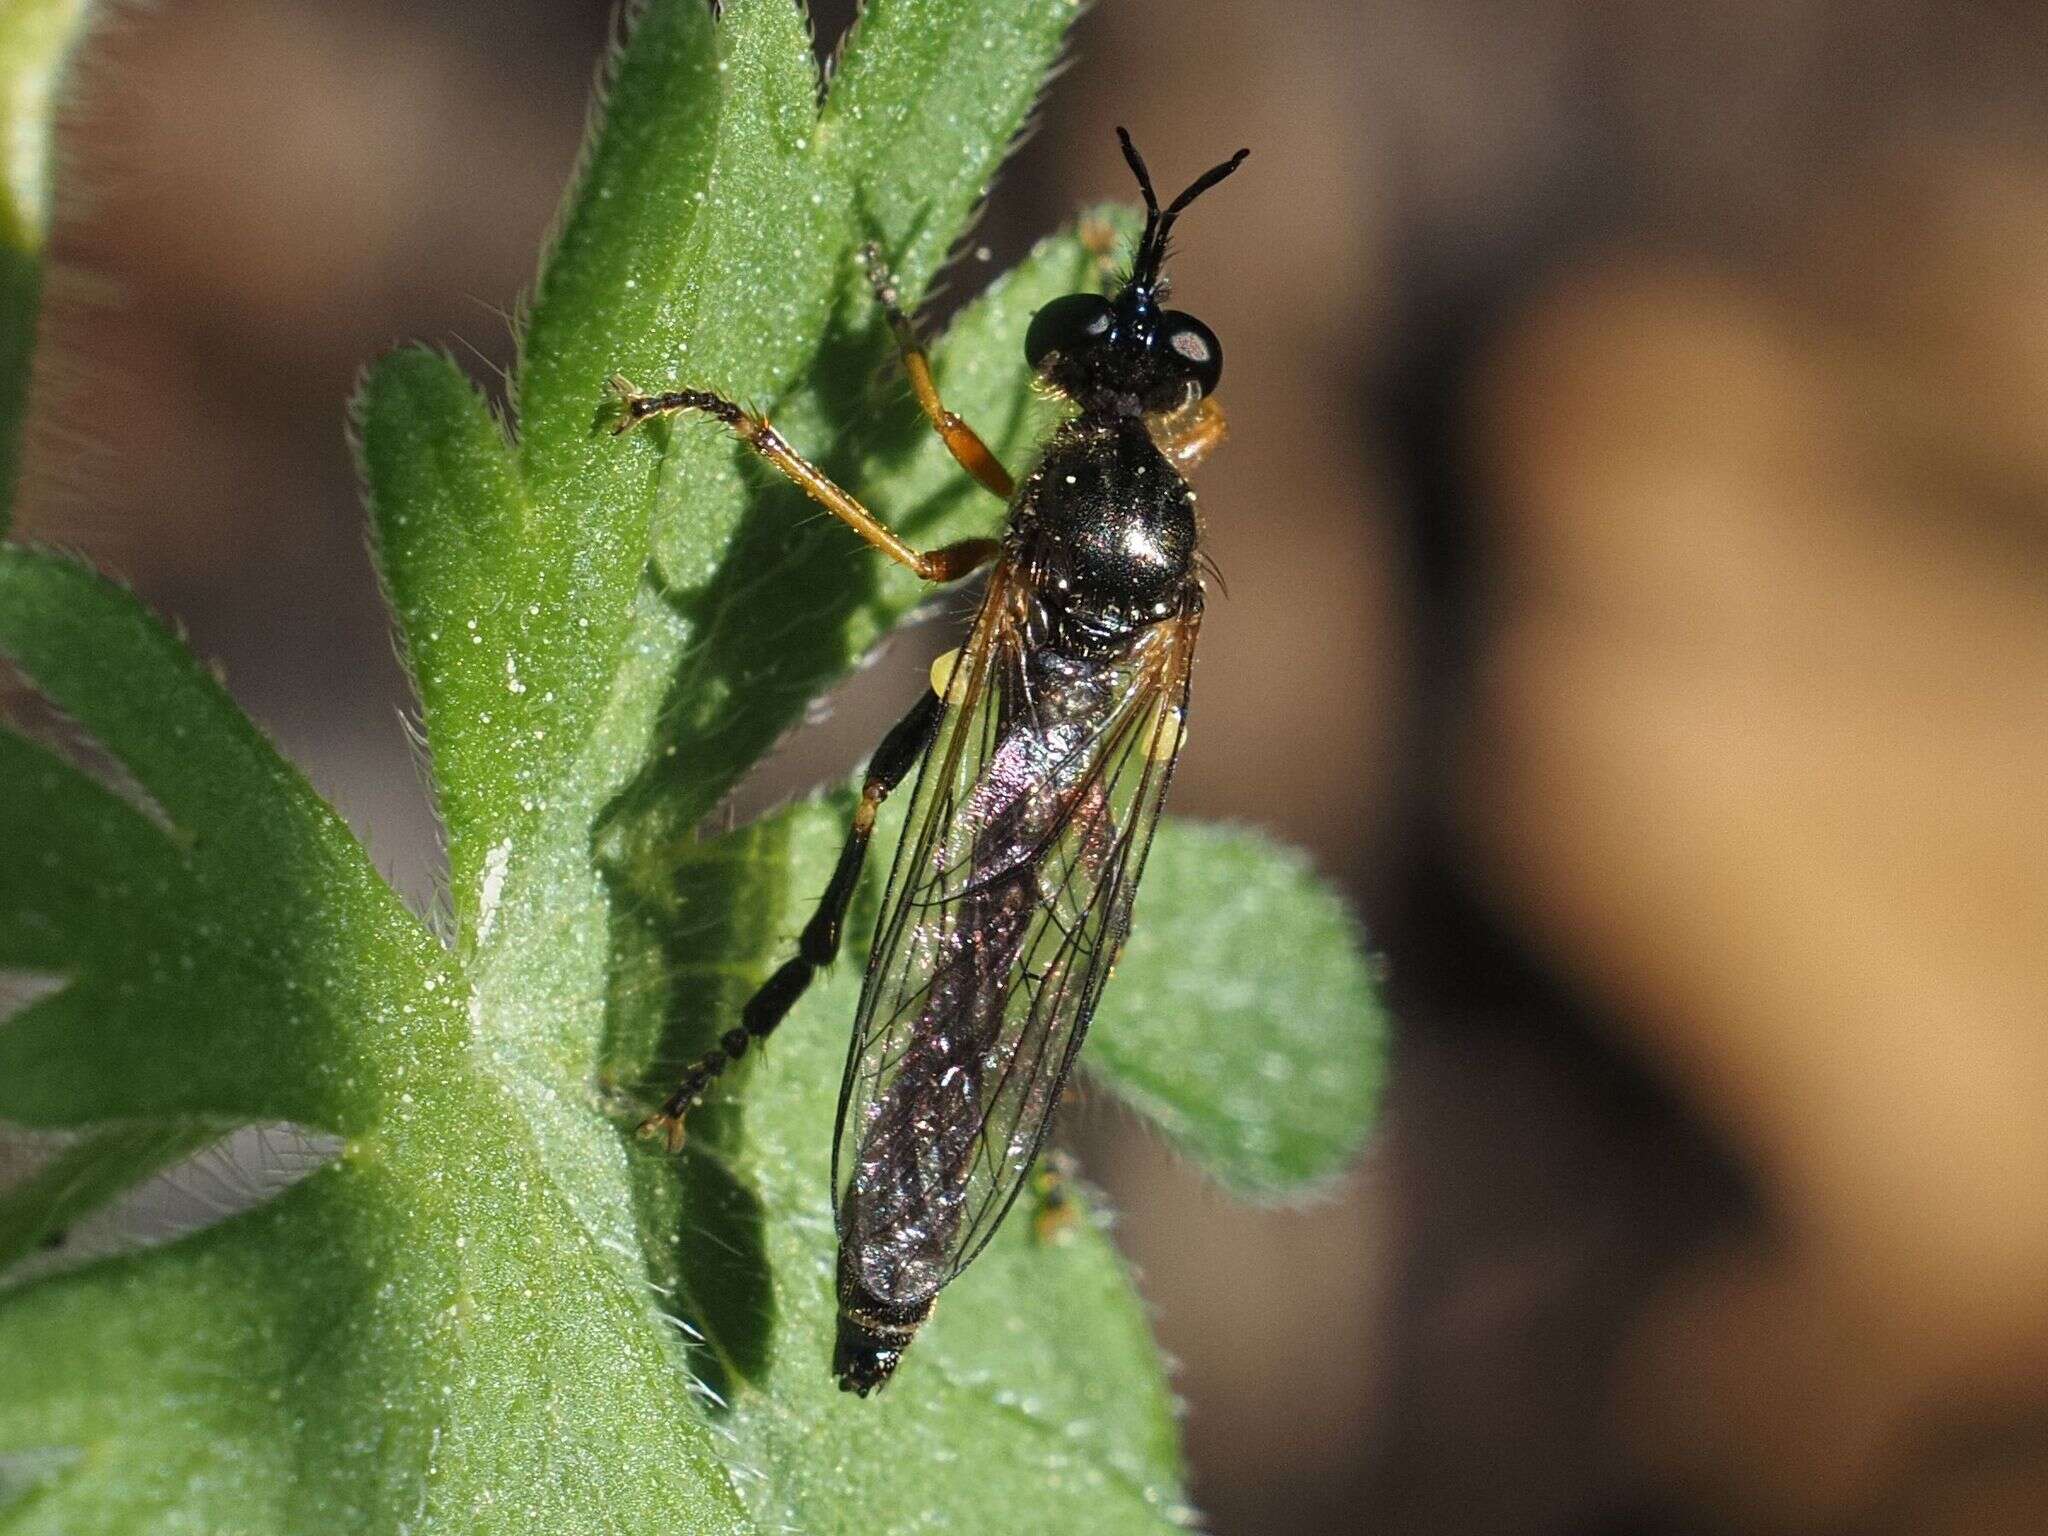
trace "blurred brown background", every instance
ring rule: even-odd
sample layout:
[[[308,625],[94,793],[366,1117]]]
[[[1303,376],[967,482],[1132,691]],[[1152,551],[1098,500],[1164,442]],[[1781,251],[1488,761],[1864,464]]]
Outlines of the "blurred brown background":
[[[1123,121],[1174,186],[1242,142],[1256,157],[1184,230],[1180,295],[1225,338],[1234,440],[1203,474],[1212,548],[1231,585],[1205,629],[1200,711],[1178,809],[1275,827],[1355,892],[1386,952],[1402,1026],[1384,1135],[1345,1193],[1303,1211],[1251,1212],[1222,1201],[1115,1108],[1094,1102],[1080,1130],[1181,1371],[1197,1498],[1219,1533],[2034,1532],[2048,1530],[2048,179],[2048,25],[2026,4],[1864,3],[1103,0],[978,233],[1004,262],[1083,201],[1129,193],[1109,129]],[[66,139],[68,200],[25,530],[84,548],[174,615],[418,899],[435,884],[435,846],[342,432],[355,369],[401,338],[467,344],[481,373],[511,357],[507,321],[572,162],[611,0],[177,0],[119,12],[88,63]],[[854,765],[908,687],[922,637],[855,682],[749,793],[751,805]],[[816,7],[828,38],[850,6]]]

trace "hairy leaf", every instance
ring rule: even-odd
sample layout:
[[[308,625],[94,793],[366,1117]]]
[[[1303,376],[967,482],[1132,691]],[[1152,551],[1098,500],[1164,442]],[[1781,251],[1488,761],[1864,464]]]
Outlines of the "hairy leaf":
[[[873,239],[917,295],[954,244],[1059,50],[1072,0],[873,0],[823,96],[806,23],[790,0],[658,0],[640,9],[537,288],[506,421],[445,357],[406,349],[376,364],[356,405],[363,475],[448,840],[454,932],[445,941],[392,895],[347,829],[232,705],[218,682],[125,592],[55,555],[0,545],[0,649],[89,740],[79,758],[0,732],[0,962],[48,985],[0,1026],[0,1117],[81,1133],[38,1177],[0,1196],[0,1264],[172,1158],[203,1130],[287,1120],[340,1137],[339,1157],[273,1200],[168,1244],[0,1290],[0,1531],[971,1529],[1009,1508],[1045,1531],[1122,1531],[1184,1521],[1171,1401],[1128,1277],[1091,1224],[1054,1243],[1020,1216],[958,1285],[886,1394],[859,1403],[830,1380],[832,1246],[826,1142],[859,966],[845,962],[696,1117],[680,1161],[625,1134],[665,1077],[711,1040],[785,951],[832,865],[848,804],[842,795],[703,842],[699,823],[783,731],[924,595],[704,421],[662,422],[623,440],[608,434],[606,379],[716,387],[772,413],[785,434],[921,545],[995,528],[1001,510],[957,470],[907,397],[853,255]],[[1243,835],[1166,828],[1094,1052],[1100,1071],[1230,1184],[1267,1193],[1330,1173],[1370,1112],[1375,1019],[1348,920],[1298,866]],[[1128,214],[1111,210],[1041,247],[964,311],[933,354],[946,397],[1019,469],[1053,417],[1030,390],[1020,342],[1031,312],[1056,294],[1099,283]],[[865,882],[847,942],[858,953],[887,858]]]
[[[0,651],[117,758],[147,801],[133,804],[25,739],[0,732],[0,847],[0,964],[59,976],[67,983],[0,1024],[0,1115],[51,1128],[172,1114],[256,1121],[289,1120],[348,1133],[371,1122],[427,1064],[457,1048],[451,1028],[405,1009],[430,984],[453,987],[442,953],[373,870],[350,831],[234,707],[221,686],[130,595],[67,559],[16,546],[0,546]]]
[[[1374,1119],[1381,1083],[1386,1031],[1357,925],[1341,897],[1315,879],[1302,858],[1245,829],[1169,823],[1154,846],[1134,917],[1133,932],[1103,1003],[1085,1064],[1094,1076],[1157,1123],[1183,1151],[1235,1192],[1264,1199],[1289,1195],[1334,1178],[1355,1156]]]
[[[759,1474],[740,1485],[763,1528],[825,1532],[981,1528],[992,1509],[1028,1510],[1034,1530],[1131,1532],[1179,1519],[1178,1456],[1170,1401],[1139,1303],[1104,1237],[1087,1222],[1061,1242],[1040,1242],[1024,1209],[944,1299],[887,1390],[862,1403],[841,1392],[828,1370],[834,1319],[830,1143],[840,1075],[868,934],[887,871],[871,860],[844,960],[815,987],[765,1049],[737,1073],[733,1090],[694,1115],[679,1193],[656,1157],[646,1209],[649,1249],[667,1267],[678,1319],[703,1339],[692,1362],[731,1407],[718,1416],[734,1438],[734,1460]],[[622,1080],[660,1082],[712,1038],[782,955],[832,870],[852,801],[845,796],[800,805],[693,850],[661,872],[647,906],[675,947],[662,977],[673,1005],[659,1039],[620,1038],[613,1070]],[[885,841],[900,829],[900,802],[879,831]]]
[[[67,1225],[111,1202],[113,1198],[219,1139],[219,1130],[201,1123],[145,1121],[107,1126],[71,1140],[19,1182],[0,1192],[0,1277],[12,1266],[61,1237]]]

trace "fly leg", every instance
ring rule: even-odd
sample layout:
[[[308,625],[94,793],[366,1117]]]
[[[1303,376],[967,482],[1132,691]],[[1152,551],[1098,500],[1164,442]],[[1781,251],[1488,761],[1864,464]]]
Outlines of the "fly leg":
[[[819,969],[833,961],[840,947],[845,919],[859,880],[879,807],[923,755],[943,715],[944,701],[929,691],[887,735],[873,754],[847,839],[822,899],[800,936],[797,953],[781,965],[742,1007],[740,1023],[724,1032],[716,1046],[686,1068],[673,1094],[638,1127],[642,1136],[663,1135],[671,1153],[682,1147],[685,1115],[726,1067],[744,1055],[750,1044],[771,1035],[807,989]]]
[[[999,541],[985,538],[968,539],[930,551],[915,550],[819,468],[792,449],[767,420],[714,393],[695,389],[648,395],[639,393],[623,376],[614,376],[609,385],[620,401],[613,434],[622,434],[650,419],[696,409],[726,424],[739,438],[875,548],[934,584],[953,581],[987,565],[1000,551]]]
[[[1033,1190],[1037,1203],[1032,1222],[1033,1237],[1043,1245],[1057,1245],[1072,1237],[1082,1214],[1074,1195],[1074,1183],[1077,1171],[1071,1156],[1063,1151],[1049,1150],[1042,1157],[1032,1177]]]
[[[954,458],[984,487],[1007,503],[1015,491],[1013,478],[975,431],[958,416],[945,407],[932,376],[928,358],[911,320],[902,309],[898,282],[885,263],[878,246],[871,242],[860,253],[877,301],[895,337],[909,381],[920,406]]]
[[[1194,468],[1224,439],[1228,426],[1220,404],[1211,397],[1204,397],[1189,406],[1174,412],[1153,428],[1154,442],[1177,469],[1184,471]]]

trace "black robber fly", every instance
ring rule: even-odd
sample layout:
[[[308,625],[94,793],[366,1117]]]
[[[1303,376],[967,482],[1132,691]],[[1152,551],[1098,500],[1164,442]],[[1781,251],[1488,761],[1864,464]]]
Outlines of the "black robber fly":
[[[1203,606],[1195,496],[1183,476],[1223,438],[1223,415],[1210,397],[1221,376],[1220,344],[1197,318],[1165,307],[1168,239],[1181,211],[1238,167],[1246,150],[1207,171],[1163,209],[1128,133],[1117,131],[1149,214],[1128,275],[1113,296],[1074,292],[1045,305],[1029,324],[1025,352],[1039,380],[1074,406],[1021,486],[940,398],[893,279],[872,247],[865,263],[921,406],[959,463],[1009,506],[1004,534],[916,552],[794,450],[765,419],[704,390],[643,395],[619,378],[617,432],[668,412],[712,414],[875,547],[936,583],[993,565],[969,642],[933,668],[933,686],[876,749],[837,868],[796,949],[642,1129],[680,1147],[684,1115],[723,1069],[776,1027],[837,948],[880,803],[917,766],[919,773],[870,956],[839,1101],[833,1172],[839,1246],[834,1370],[843,1388],[864,1396],[887,1381],[943,1288],[983,1249],[1024,1186],[1127,930],[1133,898],[1183,738],[1192,656]]]

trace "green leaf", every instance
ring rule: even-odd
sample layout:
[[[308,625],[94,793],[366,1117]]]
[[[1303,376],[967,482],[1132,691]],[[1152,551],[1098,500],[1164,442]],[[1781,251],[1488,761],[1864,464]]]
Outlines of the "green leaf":
[[[68,983],[0,1025],[0,1115],[47,1127],[170,1114],[256,1121],[293,1120],[345,1132],[363,1126],[404,1089],[422,1051],[454,1049],[407,1010],[414,995],[445,978],[445,959],[370,866],[351,832],[234,707],[218,683],[127,593],[61,556],[0,545],[0,652],[117,758],[147,799],[134,805],[24,739],[0,732],[0,847],[0,964],[60,975]]]
[[[22,429],[26,414],[30,367],[40,310],[43,250],[50,230],[50,136],[58,87],[72,52],[85,31],[91,7],[86,0],[9,0],[0,12],[0,141],[4,141],[4,167],[0,167],[0,535],[8,529],[19,478]]]
[[[422,715],[450,857],[450,888],[458,920],[473,925],[490,851],[509,838],[573,755],[581,725],[573,700],[593,691],[578,673],[587,649],[578,644],[576,595],[563,580],[565,562],[542,563],[531,558],[537,531],[504,435],[465,376],[441,355],[409,349],[390,356],[372,373],[357,403],[362,463],[388,593],[420,692]]]
[[[632,1221],[617,1133],[587,1105],[575,1160],[544,1162],[514,1088],[475,1055],[473,996],[453,962],[374,874],[352,836],[228,703],[217,684],[125,593],[57,556],[0,546],[0,649],[119,761],[145,798],[137,804],[20,737],[0,732],[0,963],[60,978],[60,988],[0,1024],[0,1115],[40,1125],[93,1127],[78,1156],[8,1196],[5,1216],[18,1241],[126,1187],[163,1153],[130,1144],[126,1166],[79,1161],[119,1152],[117,1121],[183,1113],[231,1123],[290,1119],[346,1134],[342,1160],[267,1205],[174,1245],[15,1288],[0,1307],[0,1459],[39,1455],[54,1469],[6,1513],[23,1530],[390,1529],[407,1520],[468,1529],[739,1528],[738,1508],[669,1336],[649,1307],[631,1252]]]
[[[734,1531],[744,1529],[708,1434],[688,1401],[675,1353],[640,1291],[576,1221],[503,1103],[480,1091],[462,1101],[425,1104],[413,1123],[362,1141],[334,1168],[305,1180],[275,1202],[173,1245],[23,1287],[0,1310],[0,1453],[79,1451],[72,1473],[39,1495],[16,1523],[24,1531],[256,1530],[597,1530]]]
[[[1182,1522],[1174,1413],[1140,1304],[1104,1236],[1086,1219],[1067,1241],[1041,1242],[1023,1210],[945,1296],[888,1389],[863,1403],[842,1394],[827,1370],[833,1332],[832,1212],[826,1177],[841,1067],[860,984],[860,965],[845,959],[815,986],[765,1048],[737,1071],[738,1087],[693,1114],[680,1193],[661,1159],[650,1157],[645,1227],[664,1282],[676,1289],[680,1319],[704,1338],[695,1365],[732,1405],[720,1418],[735,1441],[734,1460],[759,1474],[741,1484],[761,1528],[835,1532],[985,1528],[991,1510],[1028,1510],[1033,1530],[1128,1532]],[[615,1076],[662,1083],[712,1038],[784,953],[830,874],[853,802],[845,795],[793,807],[648,872],[647,908],[671,937],[670,963],[657,973],[673,999],[665,1034],[615,1039]],[[870,860],[847,948],[861,953],[882,893],[887,861]],[[900,830],[900,799],[877,831],[884,844]]]
[[[114,1125],[83,1135],[60,1149],[25,1180],[0,1192],[0,1277],[9,1267],[61,1235],[66,1227],[130,1188],[219,1140],[219,1128],[188,1122],[141,1122]]]
[[[1351,1163],[1374,1120],[1383,1074],[1386,1027],[1357,925],[1342,898],[1314,877],[1303,857],[1244,829],[1167,822],[1154,844],[1134,912],[1133,931],[1103,1000],[1084,1064],[1090,1073],[1158,1124],[1180,1148],[1226,1186],[1243,1195],[1268,1198],[1300,1192],[1336,1177]]]
[[[853,188],[852,217],[865,235],[880,242],[910,294],[920,293],[979,200],[1036,98],[1061,40],[1080,9],[1078,0],[1039,0],[975,7],[969,20],[955,0],[899,0],[867,8],[848,39],[817,137],[837,176]],[[956,143],[956,155],[934,156],[931,147]]]
[[[996,528],[1001,512],[954,465],[906,396],[853,254],[876,239],[916,295],[954,243],[1061,46],[1071,0],[976,6],[873,0],[823,102],[804,18],[789,0],[656,0],[639,12],[533,304],[507,422],[447,359],[412,349],[381,360],[356,402],[362,471],[449,842],[453,930],[445,943],[391,894],[350,834],[175,640],[125,592],[52,555],[0,545],[0,648],[115,766],[105,773],[0,730],[0,965],[48,977],[54,988],[0,1023],[0,1116],[80,1133],[75,1148],[0,1200],[0,1262],[176,1155],[175,1135],[285,1119],[338,1136],[340,1155],[275,1199],[162,1247],[15,1284],[0,1295],[0,1531],[971,1529],[1013,1508],[1047,1531],[1124,1531],[1185,1522],[1172,1404],[1129,1279],[1092,1224],[1056,1244],[1015,1220],[947,1298],[888,1393],[859,1403],[829,1377],[833,1261],[826,1146],[859,967],[843,963],[697,1117],[680,1161],[626,1135],[648,1095],[718,1032],[786,950],[835,859],[849,801],[810,803],[713,842],[698,824],[788,725],[925,595],[705,422],[662,423],[622,441],[601,431],[607,377],[716,386],[772,412],[784,433],[919,544]],[[1264,1191],[1331,1172],[1368,1113],[1370,1004],[1341,909],[1280,855],[1168,827],[1140,911],[1139,935],[1104,1013],[1105,1072],[1230,1182]],[[1037,305],[1104,279],[1100,240],[1056,236],[963,312],[933,355],[945,395],[1020,470],[1053,413],[1030,389],[1020,339]],[[882,858],[863,881],[847,943],[857,953],[881,895]],[[1234,1032],[1213,1050],[1189,1048],[1201,1028]]]

